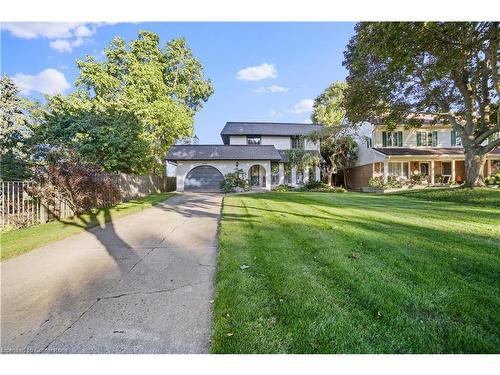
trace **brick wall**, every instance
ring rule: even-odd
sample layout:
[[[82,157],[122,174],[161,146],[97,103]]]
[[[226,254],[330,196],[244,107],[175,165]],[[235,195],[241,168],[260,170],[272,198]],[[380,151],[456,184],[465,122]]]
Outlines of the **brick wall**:
[[[372,177],[373,173],[373,169],[372,164],[368,164],[361,166],[355,167],[350,169],[349,174],[349,187],[354,188],[364,187],[368,186],[368,180]]]

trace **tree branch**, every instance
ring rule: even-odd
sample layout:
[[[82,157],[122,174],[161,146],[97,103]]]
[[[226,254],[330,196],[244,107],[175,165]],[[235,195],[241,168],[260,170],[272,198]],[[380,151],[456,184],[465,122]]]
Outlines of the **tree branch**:
[[[497,138],[496,140],[486,145],[481,147],[481,153],[484,154],[488,153],[493,150],[500,146],[500,138]]]

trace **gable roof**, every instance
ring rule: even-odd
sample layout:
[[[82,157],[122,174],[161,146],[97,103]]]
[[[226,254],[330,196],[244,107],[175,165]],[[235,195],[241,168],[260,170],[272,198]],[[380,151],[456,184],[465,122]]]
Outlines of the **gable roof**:
[[[166,160],[174,161],[183,160],[267,160],[278,161],[282,159],[279,153],[273,145],[266,146],[264,145],[177,145],[171,147],[166,157]]]
[[[282,136],[305,135],[318,130],[323,126],[317,124],[295,123],[248,122],[227,122],[220,134],[221,134],[222,139],[225,144],[229,143],[229,136],[234,135],[269,135]]]

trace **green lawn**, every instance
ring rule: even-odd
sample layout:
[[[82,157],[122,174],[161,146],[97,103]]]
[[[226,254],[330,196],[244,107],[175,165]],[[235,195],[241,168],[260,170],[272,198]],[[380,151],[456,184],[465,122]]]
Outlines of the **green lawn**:
[[[25,253],[34,249],[84,231],[108,221],[112,221],[124,216],[132,214],[153,206],[171,197],[175,193],[161,193],[159,194],[152,194],[140,199],[136,199],[121,203],[109,209],[94,210],[93,212],[79,216],[75,220],[69,218],[59,221],[53,221],[45,224],[3,233],[0,234],[1,254],[0,260],[4,260]]]
[[[271,193],[225,197],[220,234],[212,353],[500,353],[500,191],[489,190],[483,197],[489,202],[488,207],[444,201],[439,193],[434,202],[424,193],[414,195],[373,195],[357,193],[336,194],[318,193]]]

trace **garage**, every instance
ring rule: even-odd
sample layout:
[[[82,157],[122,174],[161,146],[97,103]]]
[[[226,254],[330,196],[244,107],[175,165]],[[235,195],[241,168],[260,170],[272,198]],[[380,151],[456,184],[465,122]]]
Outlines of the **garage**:
[[[221,172],[217,169],[211,166],[204,165],[202,166],[198,166],[190,170],[185,179],[184,184],[184,191],[210,192],[220,192],[220,185],[224,178]]]

